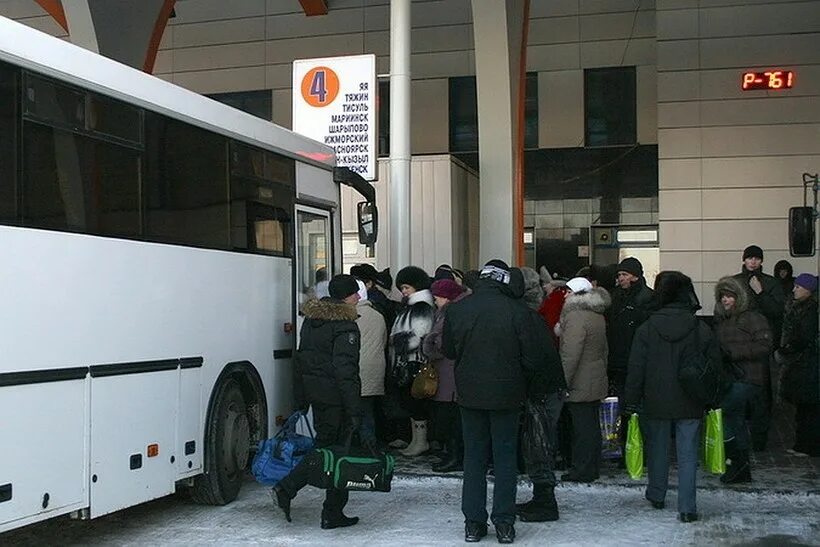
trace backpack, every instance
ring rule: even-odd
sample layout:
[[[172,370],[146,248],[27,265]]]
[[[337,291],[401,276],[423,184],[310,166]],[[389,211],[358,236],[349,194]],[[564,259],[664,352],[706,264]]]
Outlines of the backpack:
[[[696,319],[694,342],[683,354],[678,368],[678,380],[684,392],[692,399],[706,406],[713,406],[718,405],[723,396],[727,382],[721,361],[713,359],[701,346],[700,331],[700,322]]]

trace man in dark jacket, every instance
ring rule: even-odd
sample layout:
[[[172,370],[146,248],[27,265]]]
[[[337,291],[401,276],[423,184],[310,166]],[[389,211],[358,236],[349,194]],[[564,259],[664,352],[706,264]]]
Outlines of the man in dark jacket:
[[[520,298],[523,293],[523,280],[520,270],[508,267],[502,260],[491,260],[482,270],[473,295],[449,307],[443,327],[443,353],[455,361],[455,379],[461,413],[465,448],[462,508],[465,518],[465,541],[477,542],[487,533],[486,476],[491,450],[494,466],[495,484],[491,519],[495,526],[499,543],[513,543],[515,535],[514,524],[516,513],[515,501],[517,474],[517,434],[520,408],[526,397],[528,380],[533,376],[537,366],[536,344],[532,343],[532,320],[530,312]]]
[[[627,257],[619,263],[617,269],[617,285],[612,294],[612,302],[607,327],[609,353],[607,367],[607,374],[611,393],[622,398],[624,389],[630,352],[635,333],[640,325],[649,317],[653,291],[647,287],[641,262],[633,257]]]
[[[351,433],[359,430],[361,415],[359,363],[360,334],[355,321],[358,316],[355,306],[359,299],[358,286],[354,277],[347,275],[337,275],[329,283],[330,297],[308,301],[303,308],[305,319],[301,331],[294,381],[296,405],[300,408],[312,407],[316,447],[344,444]],[[274,487],[273,492],[276,501],[290,523],[290,503],[301,488],[308,484],[313,462],[306,457],[294,470]],[[347,517],[342,513],[349,497],[347,491],[328,489],[321,517],[321,528],[328,529],[355,525],[359,517]]]
[[[742,257],[743,263],[741,272],[733,276],[745,288],[750,304],[748,309],[761,313],[768,321],[774,345],[773,351],[779,346],[782,322],[785,310],[785,296],[780,282],[772,276],[762,273],[763,251],[758,245],[750,245],[744,249]],[[768,438],[772,397],[770,368],[766,367],[763,388],[756,397],[750,401],[752,447],[757,451],[765,450]]]

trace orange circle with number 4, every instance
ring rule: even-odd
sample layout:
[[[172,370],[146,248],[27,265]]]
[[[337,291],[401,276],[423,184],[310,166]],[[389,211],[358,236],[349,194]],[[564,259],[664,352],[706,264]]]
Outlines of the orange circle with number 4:
[[[323,66],[312,68],[303,78],[301,84],[301,93],[304,100],[310,105],[316,107],[323,107],[332,103],[338,95],[339,89],[339,79],[337,74],[330,68]]]

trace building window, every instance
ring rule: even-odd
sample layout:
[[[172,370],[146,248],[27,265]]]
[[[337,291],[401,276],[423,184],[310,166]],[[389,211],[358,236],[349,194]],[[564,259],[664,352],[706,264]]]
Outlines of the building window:
[[[476,76],[449,78],[449,124],[450,152],[478,152],[478,124]],[[538,98],[537,73],[527,73],[525,85],[525,132],[524,149],[538,149]]]
[[[272,121],[272,94],[271,90],[256,90],[252,91],[246,91],[211,94],[205,96],[237,109],[248,113],[268,121]]]
[[[635,67],[616,67],[614,68],[586,69],[584,73],[585,137],[586,146],[609,146],[636,144],[636,84]]]
[[[389,81],[380,81],[378,84],[378,100],[377,104],[378,116],[378,157],[389,156],[390,150],[390,85]]]

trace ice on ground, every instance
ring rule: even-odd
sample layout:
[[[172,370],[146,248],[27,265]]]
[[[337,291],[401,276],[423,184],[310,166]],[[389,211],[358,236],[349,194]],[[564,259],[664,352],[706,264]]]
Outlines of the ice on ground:
[[[309,487],[304,489],[293,502],[293,522],[288,524],[270,499],[269,488],[248,482],[235,502],[225,507],[199,507],[179,496],[163,499],[89,522],[79,522],[62,519],[36,525],[0,537],[1,544],[37,544],[56,539],[62,544],[105,545],[306,545],[386,546],[403,545],[463,545],[463,519],[460,509],[461,480],[441,477],[411,478],[395,478],[392,493],[352,493],[345,513],[361,517],[361,523],[348,529],[320,530],[319,523],[323,492]],[[820,545],[820,495],[753,493],[724,490],[698,492],[699,522],[686,525],[677,521],[676,490],[668,492],[666,510],[655,510],[643,499],[643,488],[600,485],[561,485],[556,491],[562,519],[551,523],[516,523],[517,545],[537,545]],[[519,487],[519,502],[531,496],[529,487]],[[492,526],[489,537],[482,542],[495,544]],[[492,485],[488,486],[488,506],[492,495]]]

